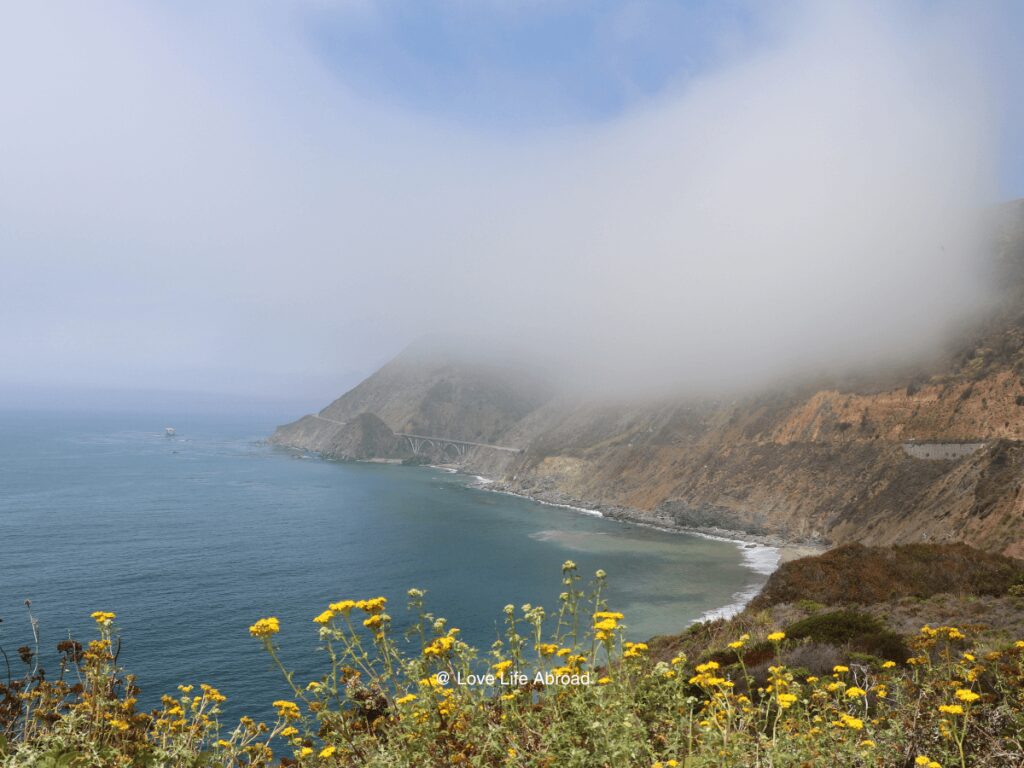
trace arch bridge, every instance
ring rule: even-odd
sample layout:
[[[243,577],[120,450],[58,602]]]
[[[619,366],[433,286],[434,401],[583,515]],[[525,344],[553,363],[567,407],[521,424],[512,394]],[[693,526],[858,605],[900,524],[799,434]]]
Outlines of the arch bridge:
[[[407,433],[395,433],[397,437],[404,439],[415,455],[432,452],[438,452],[445,456],[459,459],[464,458],[469,451],[474,448],[483,448],[514,453],[522,453],[521,449],[484,443],[431,436],[418,435]]]

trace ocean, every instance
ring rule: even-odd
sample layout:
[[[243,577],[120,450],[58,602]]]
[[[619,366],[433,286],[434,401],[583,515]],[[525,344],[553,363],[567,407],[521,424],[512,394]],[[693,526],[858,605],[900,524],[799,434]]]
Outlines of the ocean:
[[[462,630],[462,638],[484,651],[497,638],[503,605],[530,603],[556,609],[562,561],[573,559],[588,580],[598,568],[608,572],[608,607],[624,612],[632,639],[679,631],[697,619],[735,605],[758,589],[776,561],[773,549],[741,549],[731,542],[651,530],[487,490],[473,477],[425,467],[330,462],[262,444],[282,415],[254,413],[49,413],[37,411],[0,411],[0,642],[18,673],[17,647],[31,640],[25,599],[40,627],[43,666],[56,673],[54,645],[71,634],[81,642],[95,637],[91,611],[114,611],[123,640],[120,662],[137,676],[143,706],[152,707],[178,684],[209,682],[230,698],[225,707],[229,720],[243,714],[269,718],[271,701],[288,695],[287,687],[247,628],[258,617],[279,616],[283,657],[301,682],[318,676],[325,665],[312,619],[332,601],[386,595],[397,628],[404,622],[406,590],[413,587],[427,590],[427,608]],[[162,434],[166,424],[177,428],[174,438]]]

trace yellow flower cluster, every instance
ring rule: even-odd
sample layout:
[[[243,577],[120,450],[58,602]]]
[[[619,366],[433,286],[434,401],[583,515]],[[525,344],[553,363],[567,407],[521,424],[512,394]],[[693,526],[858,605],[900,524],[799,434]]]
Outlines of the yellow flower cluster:
[[[300,718],[300,711],[298,706],[295,702],[284,700],[273,701],[273,706],[277,711],[279,716],[286,720],[294,720]]]
[[[623,646],[624,650],[623,655],[624,658],[634,658],[639,657],[648,650],[647,644],[643,643],[626,642]]]
[[[336,614],[344,616],[348,616],[353,608],[357,607],[356,601],[350,600],[344,600],[329,604],[329,610]]]
[[[735,641],[728,643],[728,647],[733,650],[738,650],[744,647],[746,643],[750,638],[750,634],[744,633]]]
[[[360,600],[355,603],[356,607],[365,612],[371,614],[377,614],[382,613],[385,608],[388,599],[384,597],[376,597],[366,600]]]
[[[920,633],[924,636],[932,638],[942,637],[943,635],[946,639],[953,640],[960,640],[966,637],[957,627],[949,626],[942,626],[933,628],[926,624],[920,629]]]
[[[841,713],[838,720],[833,722],[835,726],[848,728],[854,730],[861,730],[864,728],[864,724],[863,720],[845,713]]]
[[[598,611],[593,614],[595,637],[598,641],[604,641],[610,639],[614,631],[619,627],[619,623],[625,616],[620,612]]]
[[[111,612],[96,611],[91,614],[91,618],[98,624],[102,626],[110,626],[113,621],[116,617],[116,614]]]
[[[268,638],[276,634],[280,631],[280,625],[279,620],[275,617],[270,617],[266,618],[261,618],[248,628],[251,636],[263,639]]]
[[[717,675],[716,671],[720,669],[719,663],[712,660],[696,666],[695,670],[697,674],[690,678],[689,683],[706,687],[732,687],[733,683],[725,678]]]
[[[454,628],[449,631],[448,635],[436,638],[423,649],[423,654],[425,657],[436,656],[442,656],[450,653],[455,643],[455,635],[459,630]]]
[[[799,698],[795,695],[790,693],[780,693],[777,698],[778,703],[781,709],[787,709],[797,702]]]
[[[337,616],[348,617],[353,608],[358,608],[372,615],[382,614],[388,600],[384,597],[376,597],[370,599],[357,601],[349,600],[343,600],[329,604],[328,608],[316,616],[313,621],[322,626],[327,626]],[[364,625],[373,628],[380,627],[381,621],[363,621]]]

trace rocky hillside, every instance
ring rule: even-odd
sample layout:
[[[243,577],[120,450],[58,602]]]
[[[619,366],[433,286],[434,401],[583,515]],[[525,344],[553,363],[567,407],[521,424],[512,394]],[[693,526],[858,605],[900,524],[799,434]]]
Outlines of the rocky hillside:
[[[552,395],[549,389],[504,366],[474,363],[428,344],[412,348],[318,414],[278,429],[272,441],[340,457],[345,424],[366,411],[377,415],[391,430],[518,447],[522,454],[475,447],[459,459],[467,470],[494,477],[503,488],[550,500],[597,507],[610,514],[669,526],[719,528],[795,541],[880,544],[959,541],[1012,555],[1024,554],[1024,200],[1003,207],[995,270],[999,289],[987,314],[953,341],[942,359],[901,372],[862,376],[857,382],[831,382],[777,391],[730,402],[679,400],[644,405],[583,403]]]
[[[320,452],[333,458],[354,458],[346,448],[348,430],[343,426],[365,413],[373,413],[395,432],[448,438],[481,443],[499,443],[513,427],[550,398],[550,389],[539,379],[523,372],[491,352],[473,354],[453,347],[440,338],[425,338],[413,344],[371,376],[319,412],[277,429],[270,442]],[[396,441],[378,458],[405,458],[412,454],[405,446]]]

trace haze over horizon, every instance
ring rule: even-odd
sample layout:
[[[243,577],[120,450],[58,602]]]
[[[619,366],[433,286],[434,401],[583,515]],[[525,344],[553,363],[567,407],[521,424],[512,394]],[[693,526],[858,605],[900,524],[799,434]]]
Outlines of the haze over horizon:
[[[112,390],[221,392],[324,403],[426,332],[512,340],[609,391],[635,391],[637,378],[702,389],[771,380],[781,375],[905,359],[931,348],[986,295],[978,214],[1000,200],[1024,196],[1024,110],[1020,102],[1024,11],[1013,3],[786,3],[769,10],[754,2],[467,3],[451,0],[419,4],[303,1],[285,4],[7,4],[0,12],[0,268],[0,390]]]

